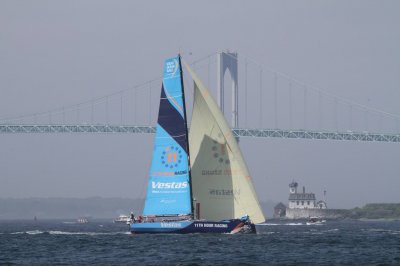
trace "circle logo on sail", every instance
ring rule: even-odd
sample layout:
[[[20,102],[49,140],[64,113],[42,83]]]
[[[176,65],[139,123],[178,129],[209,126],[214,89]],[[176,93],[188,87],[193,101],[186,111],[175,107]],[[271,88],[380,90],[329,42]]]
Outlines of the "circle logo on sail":
[[[169,169],[173,169],[177,168],[181,164],[183,156],[183,153],[181,148],[177,146],[168,146],[170,147],[166,147],[161,156],[161,162],[165,167]]]
[[[230,164],[230,161],[228,156],[226,152],[226,144],[224,143],[220,143],[215,140],[213,141],[214,145],[212,147],[213,156],[219,163],[224,164]]]

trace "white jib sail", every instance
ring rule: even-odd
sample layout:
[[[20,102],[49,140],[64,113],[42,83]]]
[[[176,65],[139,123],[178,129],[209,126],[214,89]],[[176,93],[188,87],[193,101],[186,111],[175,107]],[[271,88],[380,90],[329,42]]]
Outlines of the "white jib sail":
[[[200,219],[218,220],[234,218],[239,218],[247,214],[254,223],[260,223],[265,221],[248,169],[244,160],[237,142],[224,116],[208,90],[190,67],[185,63],[186,66],[194,82],[194,102],[191,125],[189,133],[189,140],[193,196],[200,209]]]

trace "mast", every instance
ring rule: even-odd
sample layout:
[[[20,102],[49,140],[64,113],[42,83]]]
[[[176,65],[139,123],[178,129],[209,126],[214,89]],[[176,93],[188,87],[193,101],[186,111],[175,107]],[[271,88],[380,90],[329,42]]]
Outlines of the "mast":
[[[192,183],[191,170],[190,156],[189,143],[188,132],[187,121],[186,108],[184,88],[183,78],[183,74],[181,60],[181,56],[182,55],[178,54],[180,70],[180,76],[182,92],[183,111],[186,134],[186,142],[188,154],[188,167],[190,195],[190,196],[191,216],[194,217],[193,195]]]

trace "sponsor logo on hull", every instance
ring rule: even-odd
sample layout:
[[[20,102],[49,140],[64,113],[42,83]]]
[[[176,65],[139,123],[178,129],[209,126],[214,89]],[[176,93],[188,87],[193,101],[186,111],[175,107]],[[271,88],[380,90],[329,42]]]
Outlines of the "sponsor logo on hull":
[[[194,225],[195,227],[212,228],[212,227],[217,228],[228,228],[228,224],[223,224],[219,223],[213,224],[215,223],[195,223]]]
[[[161,227],[164,228],[182,228],[182,224],[177,222],[161,222]]]
[[[230,233],[239,228],[236,227],[240,226],[241,222],[240,220],[232,220],[228,222],[217,222],[197,221],[189,222],[191,221],[175,222],[166,222],[134,224],[131,225],[131,233],[177,233],[183,234],[190,233]]]

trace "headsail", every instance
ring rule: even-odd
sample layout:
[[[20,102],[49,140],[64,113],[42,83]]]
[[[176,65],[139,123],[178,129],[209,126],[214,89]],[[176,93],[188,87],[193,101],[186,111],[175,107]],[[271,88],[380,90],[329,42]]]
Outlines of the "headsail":
[[[153,152],[153,156],[143,215],[169,215],[192,214],[191,195],[189,181],[188,144],[186,116],[185,104],[182,83],[180,56],[165,60],[163,81],[161,92],[160,104]]]
[[[200,206],[200,219],[217,220],[233,218],[239,218],[247,214],[254,223],[260,223],[265,221],[265,218],[260,207],[247,167],[243,158],[239,147],[222,113],[208,90],[189,66],[185,64],[194,81],[194,101],[191,126],[189,136],[191,155],[191,165],[193,197]]]

